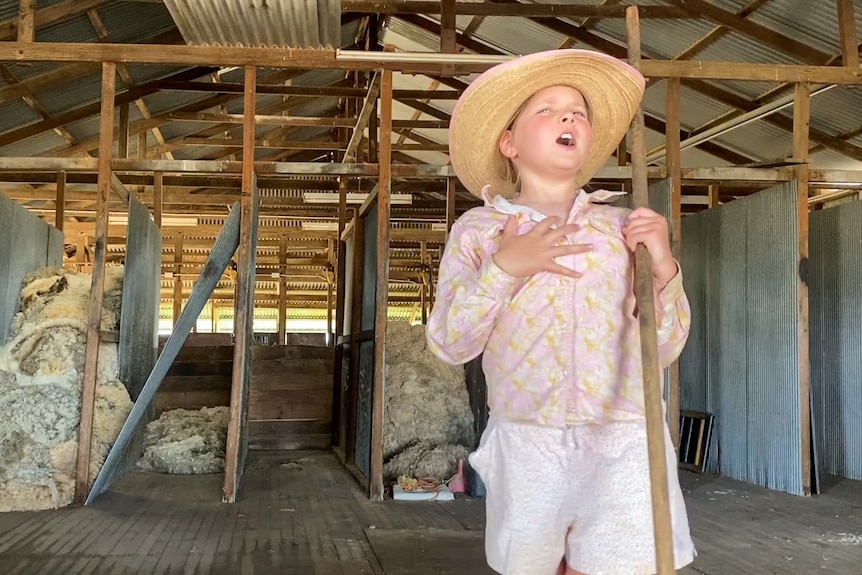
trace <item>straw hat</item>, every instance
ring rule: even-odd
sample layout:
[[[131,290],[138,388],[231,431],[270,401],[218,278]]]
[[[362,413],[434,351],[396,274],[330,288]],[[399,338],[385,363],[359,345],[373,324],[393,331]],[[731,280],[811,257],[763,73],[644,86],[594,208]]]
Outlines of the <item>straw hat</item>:
[[[449,130],[449,152],[452,165],[461,182],[474,194],[481,197],[482,187],[490,184],[490,194],[511,197],[514,193],[513,184],[508,180],[505,160],[499,150],[499,138],[520,106],[537,91],[556,85],[568,85],[580,91],[588,104],[592,129],[592,145],[589,156],[577,177],[577,186],[586,184],[617,148],[639,107],[645,87],[644,77],[635,69],[623,61],[596,51],[572,49],[561,49],[529,54],[491,68],[472,81],[457,102],[451,118]]]

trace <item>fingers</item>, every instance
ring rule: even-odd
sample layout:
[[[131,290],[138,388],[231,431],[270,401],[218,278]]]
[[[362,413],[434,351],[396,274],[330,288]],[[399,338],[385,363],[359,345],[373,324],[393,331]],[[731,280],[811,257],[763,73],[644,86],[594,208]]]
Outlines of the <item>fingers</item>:
[[[556,246],[550,249],[549,252],[552,257],[559,257],[584,253],[588,252],[594,249],[593,244],[567,244],[569,245]]]
[[[550,272],[565,276],[573,279],[577,279],[581,277],[581,274],[573,270],[555,262],[547,264],[544,268],[544,270]]]

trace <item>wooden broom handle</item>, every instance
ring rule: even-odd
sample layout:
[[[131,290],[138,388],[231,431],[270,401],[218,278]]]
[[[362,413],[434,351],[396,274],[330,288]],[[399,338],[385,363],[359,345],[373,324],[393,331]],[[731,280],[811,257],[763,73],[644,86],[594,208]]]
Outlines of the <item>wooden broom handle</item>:
[[[644,245],[638,244],[635,251],[635,292],[638,309],[643,370],[645,409],[657,575],[670,575],[675,573],[674,565],[673,544],[669,499],[668,472],[665,446],[664,421],[658,352],[654,286],[651,257]],[[648,186],[644,132],[643,109],[640,105],[632,123],[632,170],[633,204],[635,208],[649,206]],[[629,64],[640,70],[641,48],[638,11],[636,6],[629,6],[626,11]]]

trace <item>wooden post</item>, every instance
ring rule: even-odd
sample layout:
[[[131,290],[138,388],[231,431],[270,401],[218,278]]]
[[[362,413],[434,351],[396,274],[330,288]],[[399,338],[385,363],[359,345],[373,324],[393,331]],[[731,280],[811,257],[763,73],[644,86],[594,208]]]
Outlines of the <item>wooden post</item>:
[[[682,188],[681,171],[680,124],[681,109],[680,104],[680,78],[668,78],[667,84],[666,145],[668,174],[671,190],[670,220],[669,224],[671,245],[673,256],[679,261],[681,242],[681,202]],[[678,451],[679,443],[680,383],[679,378],[680,370],[678,358],[671,365],[669,369],[668,394],[668,425],[674,449]]]
[[[64,227],[65,213],[65,191],[67,179],[65,170],[57,173],[57,184],[55,210],[55,227],[62,232]]]
[[[664,415],[662,411],[661,375],[658,354],[654,288],[651,258],[645,246],[639,243],[635,256],[635,282],[640,332],[643,367],[645,409],[657,575],[670,575],[674,573],[673,541],[669,500],[668,470],[664,436]],[[645,141],[645,130],[643,109],[640,105],[632,123],[632,142],[633,198],[635,207],[645,207],[649,205]],[[640,69],[641,51],[640,33],[637,6],[630,6],[626,10],[629,64]]]
[[[333,445],[339,447],[345,460],[347,451],[345,443],[347,435],[343,427],[346,423],[344,408],[346,404],[343,394],[344,382],[344,346],[339,344],[339,338],[344,337],[344,315],[346,282],[345,273],[346,246],[343,236],[346,225],[346,204],[347,182],[346,178],[339,178],[338,231],[336,242],[335,291],[335,331],[333,344],[335,347],[333,377],[333,422],[331,436]]]
[[[102,80],[99,153],[98,163],[96,236],[87,328],[87,341],[86,346],[76,468],[75,502],[83,505],[89,493],[90,481],[91,453],[97,379],[101,321],[104,290],[109,209],[108,200],[110,191],[112,150],[113,146],[114,104],[116,77],[116,63],[103,63],[102,68]]]
[[[173,326],[176,326],[181,314],[182,308],[182,290],[183,288],[181,276],[184,246],[184,236],[183,232],[177,232],[175,237],[174,256],[174,274],[173,311]]]
[[[457,180],[454,178],[447,178],[447,188],[446,211],[446,222],[447,238],[456,219],[456,205],[457,195],[456,184]]]
[[[119,120],[118,143],[118,157],[122,159],[128,159],[129,127],[129,102],[124,102],[120,107]]]
[[[708,185],[708,195],[709,207],[712,208],[719,206],[719,193],[720,187],[718,183],[712,183]]]
[[[387,324],[390,244],[390,220],[392,105],[393,93],[392,72],[389,68],[382,71],[380,108],[381,116],[379,151],[379,185],[377,198],[378,206],[377,250],[377,275],[375,301],[375,312],[374,375],[373,382],[372,405],[371,452],[369,482],[369,497],[373,500],[383,500],[383,413],[385,397],[385,337]]]
[[[17,42],[34,42],[35,36],[35,26],[36,0],[19,0],[19,14],[17,26]]]
[[[351,322],[350,331],[352,338],[357,337],[362,329],[361,315],[362,305],[362,295],[364,290],[374,288],[364,283],[364,268],[365,230],[364,219],[359,217],[358,213],[354,213],[353,222],[353,236],[354,244],[352,280]],[[359,395],[359,356],[360,342],[353,340],[350,347],[351,352],[350,365],[349,393],[346,404],[347,409],[346,418],[347,425],[346,450],[346,459],[348,463],[355,465],[357,415]]]
[[[326,343],[327,347],[333,347],[333,329],[332,325],[333,321],[333,314],[334,286],[333,281],[329,280],[327,287],[327,322]]]
[[[794,159],[800,162],[793,167],[797,183],[798,205],[798,267],[799,272],[798,287],[798,354],[800,383],[801,455],[802,488],[805,495],[811,495],[811,440],[809,328],[809,292],[807,275],[809,248],[809,168],[810,86],[805,83],[798,83],[795,90],[794,113]]]
[[[138,133],[138,138],[137,157],[142,160],[147,158],[147,132],[143,130]]]
[[[241,478],[247,446],[246,426],[247,414],[247,400],[253,332],[255,272],[258,207],[258,192],[254,169],[255,139],[256,77],[256,66],[245,66],[241,209],[241,229],[238,253],[238,272],[237,295],[235,302],[235,339],[233,359],[230,414],[226,444],[223,502],[234,503]]]
[[[153,208],[154,222],[157,227],[161,229],[162,225],[163,193],[163,173],[158,171],[154,172],[154,193]]]
[[[843,62],[844,66],[857,69],[860,65],[860,61],[858,47],[858,39],[856,31],[856,23],[854,5],[853,0],[838,0],[838,21],[842,50]]]
[[[286,236],[281,236],[279,244],[279,263],[278,314],[277,325],[278,338],[280,345],[287,345],[286,331],[287,309],[287,268],[286,264],[287,260],[287,240]]]

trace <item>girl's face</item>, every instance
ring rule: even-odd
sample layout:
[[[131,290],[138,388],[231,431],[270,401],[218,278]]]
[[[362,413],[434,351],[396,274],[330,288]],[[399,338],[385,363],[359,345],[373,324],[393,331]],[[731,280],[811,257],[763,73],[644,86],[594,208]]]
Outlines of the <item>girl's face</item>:
[[[587,103],[580,91],[568,86],[552,86],[537,92],[525,103],[510,129],[504,132],[500,141],[500,149],[504,156],[512,161],[519,173],[528,172],[539,177],[554,179],[575,177],[588,158],[592,141],[592,130],[589,119]]]

